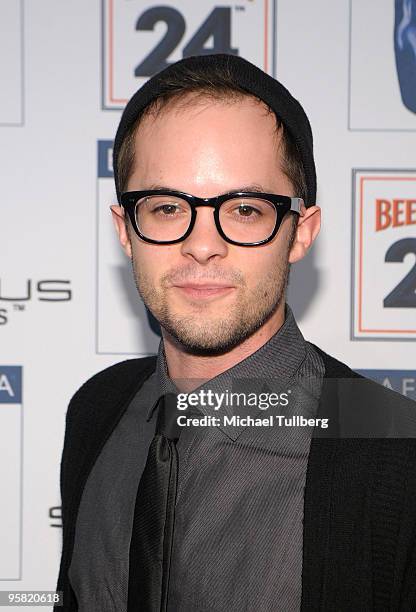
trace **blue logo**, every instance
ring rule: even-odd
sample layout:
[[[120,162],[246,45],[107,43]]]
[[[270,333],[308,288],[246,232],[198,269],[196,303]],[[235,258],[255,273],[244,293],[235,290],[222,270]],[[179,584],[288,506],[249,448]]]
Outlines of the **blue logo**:
[[[402,100],[406,108],[416,114],[416,0],[395,0],[395,14],[394,41],[396,65]]]
[[[367,369],[363,370],[355,370],[360,374],[377,382],[411,399],[416,400],[416,370],[386,370]]]
[[[0,366],[0,404],[10,403],[17,404],[21,403],[22,399],[22,366]]]
[[[100,140],[97,142],[98,150],[98,169],[97,167],[98,178],[113,178],[114,176],[112,162],[113,140]]]

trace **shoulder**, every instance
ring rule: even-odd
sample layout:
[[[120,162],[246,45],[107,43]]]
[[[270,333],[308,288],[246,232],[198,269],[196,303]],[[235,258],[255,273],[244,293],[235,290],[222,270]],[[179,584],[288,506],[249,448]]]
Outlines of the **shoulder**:
[[[112,365],[98,372],[92,376],[79,388],[74,397],[80,394],[84,394],[104,387],[116,385],[122,387],[126,383],[136,380],[138,376],[147,371],[152,371],[156,363],[156,356],[150,356],[150,357],[130,359]]]
[[[150,357],[131,359],[114,364],[95,374],[82,384],[72,397],[69,403],[67,415],[67,419],[71,418],[82,408],[86,409],[90,406],[104,405],[108,405],[129,396],[135,388],[139,388],[140,384],[154,371],[156,363],[156,356]]]
[[[325,368],[325,372],[324,376],[327,378],[337,378],[341,377],[354,378],[363,378],[361,375],[354,371],[346,364],[337,359],[324,351],[319,347],[311,342],[307,342],[307,343],[321,359],[323,363]]]
[[[325,368],[324,380],[335,379],[339,403],[340,417],[345,427],[357,427],[357,430],[353,430],[358,437],[393,438],[413,438],[412,443],[416,444],[416,403],[412,400],[399,393],[353,371],[349,366],[312,344],[311,345],[322,358]]]

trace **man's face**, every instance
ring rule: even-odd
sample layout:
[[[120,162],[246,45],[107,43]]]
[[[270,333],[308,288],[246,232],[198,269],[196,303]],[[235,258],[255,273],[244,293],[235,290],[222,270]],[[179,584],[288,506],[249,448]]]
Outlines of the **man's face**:
[[[172,245],[155,245],[143,242],[130,227],[131,244],[126,251],[131,255],[136,284],[143,301],[163,328],[188,352],[211,355],[226,352],[247,338],[264,324],[270,324],[283,304],[289,266],[288,260],[291,219],[287,215],[273,240],[266,245],[255,247],[236,246],[225,242],[217,232],[213,216],[213,207],[199,207],[193,232],[184,242]],[[281,169],[281,155],[280,134],[275,134],[275,117],[261,104],[248,97],[232,103],[207,101],[190,104],[186,108],[173,106],[161,111],[158,117],[148,117],[142,121],[136,136],[134,169],[128,184],[128,191],[167,188],[185,192],[201,197],[210,197],[232,191],[249,191],[255,185],[265,192],[295,196],[292,185]]]

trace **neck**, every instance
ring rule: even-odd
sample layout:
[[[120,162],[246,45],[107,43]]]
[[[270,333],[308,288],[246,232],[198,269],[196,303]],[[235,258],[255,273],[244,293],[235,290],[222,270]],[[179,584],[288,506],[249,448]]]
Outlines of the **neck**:
[[[217,376],[243,360],[258,350],[280,329],[284,322],[284,314],[285,304],[283,301],[263,326],[238,345],[226,353],[213,356],[204,356],[196,355],[186,352],[182,345],[175,340],[172,336],[162,329],[162,333],[168,373],[169,377],[175,380],[176,387],[182,392],[190,392],[201,384]]]

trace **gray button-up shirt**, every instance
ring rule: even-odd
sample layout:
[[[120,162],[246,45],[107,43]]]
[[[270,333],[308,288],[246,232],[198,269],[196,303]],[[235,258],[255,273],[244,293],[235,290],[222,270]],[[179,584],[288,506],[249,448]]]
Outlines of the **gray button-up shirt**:
[[[296,611],[300,609],[301,593],[303,497],[312,426],[299,423],[315,416],[324,369],[323,362],[311,345],[304,340],[290,309],[287,305],[285,323],[266,344],[238,364],[207,382],[195,381],[195,393],[211,391],[211,405],[204,399],[192,410],[212,419],[206,426],[184,426],[178,442],[179,472],[168,604],[169,612],[191,612]],[[129,550],[136,492],[155,427],[155,416],[151,410],[160,393],[178,390],[167,372],[163,344],[161,340],[155,371],[144,383],[105,445],[90,474],[83,493],[77,519],[74,549],[69,575],[81,612],[124,612],[127,608]],[[189,409],[181,411],[182,421],[191,415]]]

